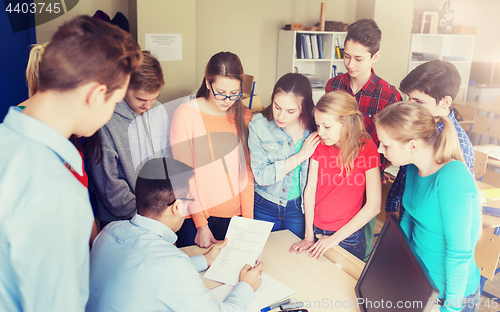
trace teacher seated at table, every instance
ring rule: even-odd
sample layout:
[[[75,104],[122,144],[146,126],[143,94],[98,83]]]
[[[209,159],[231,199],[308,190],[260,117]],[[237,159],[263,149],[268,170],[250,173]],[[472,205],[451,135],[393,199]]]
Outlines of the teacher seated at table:
[[[227,244],[227,240],[215,245],[204,255],[189,257],[174,245],[177,239],[176,231],[181,227],[188,212],[187,203],[193,200],[190,191],[194,175],[192,168],[176,160],[168,158],[156,158],[147,162],[139,173],[136,186],[136,196],[137,214],[130,220],[112,222],[104,228],[95,240],[90,256],[90,296],[85,311],[245,311],[253,298],[254,291],[261,285],[262,263],[253,269],[248,264],[241,270],[238,284],[223,302],[214,300],[200,277],[199,272],[207,269],[219,254],[222,248]]]

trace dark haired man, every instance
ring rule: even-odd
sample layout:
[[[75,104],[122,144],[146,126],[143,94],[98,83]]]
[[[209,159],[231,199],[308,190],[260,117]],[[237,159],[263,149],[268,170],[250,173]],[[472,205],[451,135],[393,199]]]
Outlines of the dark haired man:
[[[137,214],[129,221],[119,221],[113,222],[103,229],[95,241],[91,251],[90,268],[90,296],[86,311],[207,311],[245,311],[252,299],[254,291],[261,285],[262,264],[253,269],[248,264],[241,270],[239,282],[224,302],[215,301],[203,282],[198,272],[205,270],[210,266],[226,244],[227,240],[215,245],[205,254],[190,258],[173,244],[177,241],[176,232],[180,229],[188,212],[188,202],[194,200],[190,193],[190,187],[193,183],[193,173],[192,168],[179,161],[169,158],[154,158],[145,163],[139,173],[136,185]]]

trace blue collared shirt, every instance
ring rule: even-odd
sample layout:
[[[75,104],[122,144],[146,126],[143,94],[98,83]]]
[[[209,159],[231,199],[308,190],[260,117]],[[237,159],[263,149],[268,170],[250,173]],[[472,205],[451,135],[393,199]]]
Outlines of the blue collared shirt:
[[[176,235],[171,229],[161,222],[137,214],[129,221],[116,221],[111,223],[103,229],[94,242],[90,257],[90,296],[86,311],[180,311],[184,312],[195,311],[245,311],[253,298],[254,292],[250,285],[241,281],[228,296],[224,302],[214,300],[200,277],[199,272],[207,268],[206,258],[202,255],[189,258],[186,254],[173,245],[177,239]]]
[[[0,311],[83,311],[88,298],[89,242],[93,218],[87,190],[65,166],[65,161],[81,175],[82,160],[77,150],[71,142],[57,131],[46,124],[21,112],[19,108],[11,107],[4,121],[0,127]]]
[[[260,113],[253,117],[249,125],[249,133],[248,144],[250,152],[251,164],[252,171],[255,179],[255,192],[264,198],[274,203],[284,207],[287,205],[288,195],[293,178],[293,170],[286,174],[286,159],[296,154],[295,145],[291,136],[284,130],[277,125],[274,119],[270,121]],[[301,162],[300,178],[299,176],[302,201],[302,209],[304,209],[303,202],[303,194],[307,181],[309,160]],[[306,129],[303,137],[304,141],[310,134],[310,131]]]
[[[399,170],[396,178],[387,196],[385,208],[386,212],[397,212],[400,203],[404,192],[406,179],[406,166],[401,166]],[[473,169],[475,158],[474,150],[469,138],[464,130],[458,122],[454,116],[453,109],[448,116],[452,122],[457,132],[458,137],[460,145],[466,165],[473,178],[474,178],[474,173]],[[438,128],[441,132],[443,128],[442,123],[438,123]]]

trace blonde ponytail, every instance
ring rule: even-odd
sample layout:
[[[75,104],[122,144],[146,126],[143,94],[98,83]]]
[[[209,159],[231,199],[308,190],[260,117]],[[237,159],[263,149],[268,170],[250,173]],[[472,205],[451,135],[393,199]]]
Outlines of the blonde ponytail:
[[[435,146],[435,159],[437,164],[445,163],[453,159],[458,160],[465,163],[458,139],[458,136],[455,128],[451,121],[448,117],[438,116],[440,117],[436,117],[436,122],[439,122],[443,124],[443,129],[440,131],[438,139]]]
[[[453,159],[464,162],[464,160],[460,147],[456,131],[451,121],[446,117],[433,117],[427,108],[414,102],[399,102],[388,106],[381,111],[376,117],[376,124],[377,128],[381,127],[387,130],[391,135],[392,139],[404,144],[414,139],[418,139],[423,141],[434,148],[436,162],[439,164],[445,163]],[[439,132],[438,125],[440,121],[443,125],[443,130]]]

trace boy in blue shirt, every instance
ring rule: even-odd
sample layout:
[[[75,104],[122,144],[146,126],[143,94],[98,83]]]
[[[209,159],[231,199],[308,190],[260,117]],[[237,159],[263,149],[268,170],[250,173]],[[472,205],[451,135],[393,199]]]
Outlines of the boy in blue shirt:
[[[461,82],[460,74],[453,64],[439,60],[434,60],[420,65],[410,72],[400,83],[400,91],[408,95],[409,100],[417,102],[427,108],[433,116],[447,116],[452,122],[457,132],[462,152],[467,166],[472,176],[474,176],[473,168],[475,159],[473,147],[466,133],[455,118],[451,105],[459,90]],[[406,179],[406,166],[402,166],[399,171],[395,180],[387,196],[385,208],[387,213],[397,215],[399,206],[404,192]],[[438,129],[442,132],[443,125],[439,124]]]
[[[129,34],[110,24],[85,16],[79,16],[61,25],[47,46],[39,70],[39,91],[26,102],[27,106],[22,112],[19,108],[11,107],[4,121],[0,126],[0,218],[0,311],[83,311],[88,298],[88,278],[89,266],[88,243],[92,227],[93,217],[86,189],[64,165],[69,165],[82,176],[82,159],[76,148],[68,139],[73,134],[80,136],[90,136],[109,120],[116,104],[124,98],[131,72],[137,68],[142,60],[139,47]]]

